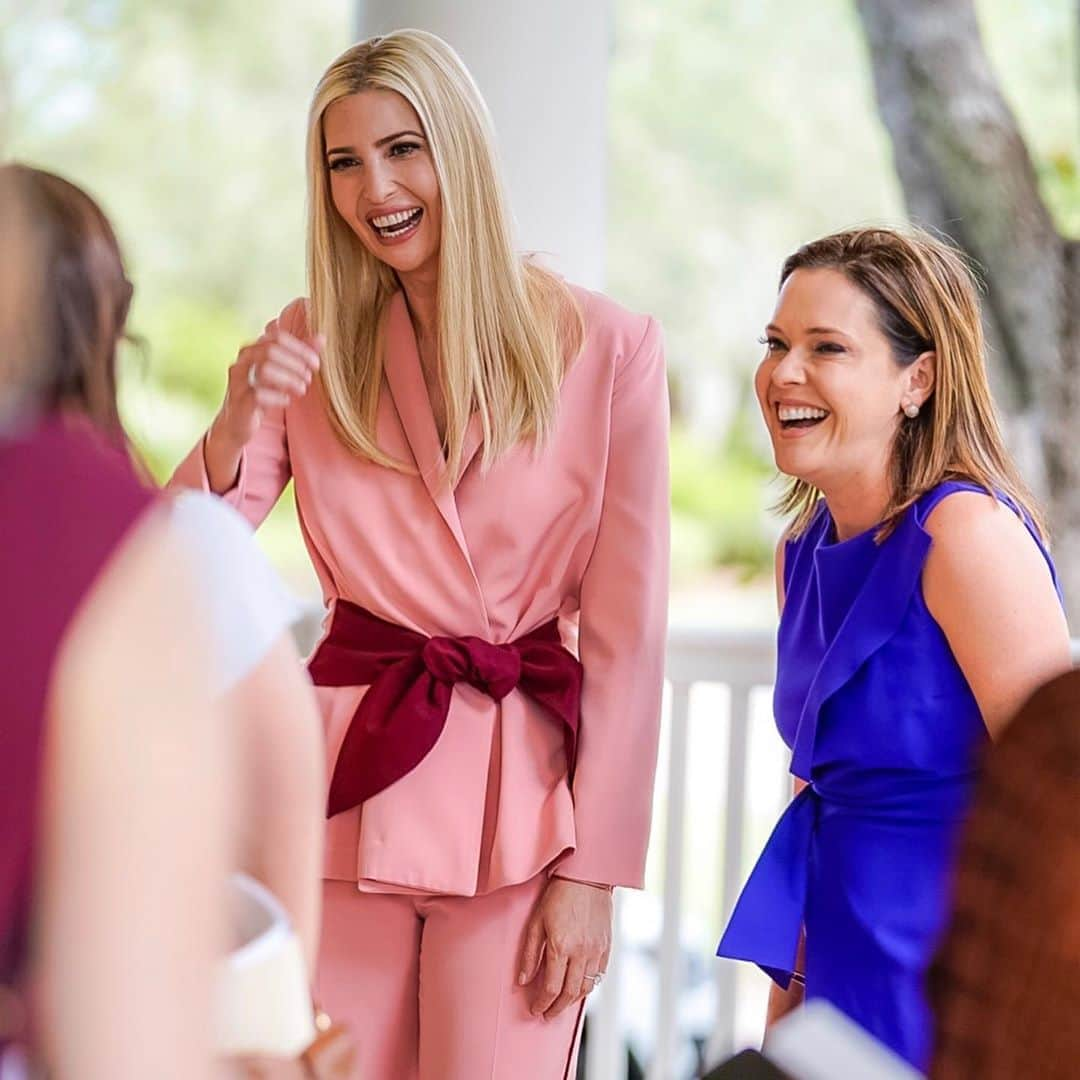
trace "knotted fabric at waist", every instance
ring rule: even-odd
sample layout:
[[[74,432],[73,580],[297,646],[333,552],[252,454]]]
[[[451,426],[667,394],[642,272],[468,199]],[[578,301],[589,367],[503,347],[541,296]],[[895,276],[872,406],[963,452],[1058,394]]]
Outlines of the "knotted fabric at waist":
[[[881,790],[874,801],[809,785],[793,799],[776,825],[740,895],[717,949],[717,956],[754,962],[786,990],[794,970],[806,903],[812,838],[818,821],[834,814],[848,814],[863,819],[887,819],[891,821],[952,820],[962,812],[970,792],[969,777],[960,777],[920,784],[898,784],[890,796]]]
[[[327,817],[353,808],[412,771],[434,747],[445,727],[454,686],[465,681],[498,702],[518,688],[540,704],[563,728],[568,769],[573,776],[579,722],[582,669],[579,661],[561,644],[557,617],[510,643],[496,645],[474,636],[427,636],[385,620],[348,601],[337,600],[329,632],[310,661],[309,672],[316,686],[369,686],[346,731],[330,783]]]

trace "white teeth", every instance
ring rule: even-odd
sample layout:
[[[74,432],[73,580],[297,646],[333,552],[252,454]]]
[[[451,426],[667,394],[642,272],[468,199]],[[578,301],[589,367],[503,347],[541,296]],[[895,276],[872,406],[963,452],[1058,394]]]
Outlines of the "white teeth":
[[[821,419],[829,414],[826,410],[812,407],[804,407],[778,406],[778,416],[780,421],[785,422],[798,420]]]
[[[378,228],[382,229],[389,228],[399,225],[411,219],[419,208],[414,209],[383,216],[372,219],[372,223]]]

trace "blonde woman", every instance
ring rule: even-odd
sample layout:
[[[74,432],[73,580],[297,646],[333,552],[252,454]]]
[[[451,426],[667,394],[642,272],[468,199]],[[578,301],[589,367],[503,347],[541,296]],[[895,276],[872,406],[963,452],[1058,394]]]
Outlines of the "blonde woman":
[[[613,886],[641,886],[648,831],[662,681],[668,566],[667,392],[660,334],[655,322],[562,281],[514,252],[486,109],[466,69],[445,42],[419,31],[402,31],[354,46],[330,66],[314,94],[308,145],[310,300],[293,302],[232,365],[224,404],[207,434],[177,471],[176,482],[222,493],[257,525],[292,477],[305,539],[331,611],[311,665],[326,723],[330,787],[319,989],[328,1012],[351,1023],[361,1045],[361,1076],[386,1080],[571,1076],[583,999],[604,975],[610,943]]]
[[[921,1070],[929,1063],[931,1024],[923,984],[948,909],[949,873],[956,828],[967,811],[981,753],[1037,685],[1069,667],[1069,638],[1039,512],[1005,449],[988,388],[977,289],[961,256],[926,233],[861,228],[808,243],[786,261],[756,385],[778,468],[792,479],[782,505],[790,524],[777,554],[777,587],[781,605],[774,714],[789,748],[798,794],[776,828],[735,909],[719,949],[719,955],[756,962],[776,980],[769,1014],[774,1020],[805,997],[827,999]]]

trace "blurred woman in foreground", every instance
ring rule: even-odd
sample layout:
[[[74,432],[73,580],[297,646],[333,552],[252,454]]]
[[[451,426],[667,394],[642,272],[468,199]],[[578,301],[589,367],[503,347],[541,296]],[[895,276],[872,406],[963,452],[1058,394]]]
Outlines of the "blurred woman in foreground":
[[[323,791],[321,731],[314,700],[288,629],[295,610],[241,518],[215,497],[188,493],[167,501],[177,538],[197,572],[196,593],[207,607],[213,686],[226,697],[232,734],[238,736],[236,796],[240,834],[239,866],[268,885],[284,903],[302,935],[309,965],[313,963],[318,931],[318,899],[322,844],[321,810]],[[129,445],[118,414],[116,354],[125,329],[126,309],[131,292],[114,232],[98,205],[78,187],[49,172],[16,165],[3,170],[20,186],[29,220],[48,238],[41,244],[47,295],[42,298],[54,312],[58,332],[49,362],[56,374],[55,405],[70,424],[90,423],[107,442],[122,450]],[[107,325],[93,320],[94,307],[117,310],[117,321]],[[96,293],[95,306],[82,301]]]
[[[44,255],[53,233],[27,221],[26,195],[9,169],[0,172],[0,232],[6,242],[0,271],[0,501],[5,551],[0,570],[4,617],[0,625],[0,714],[3,718],[0,791],[0,1068],[14,1076],[24,1046],[58,1077],[84,1080],[197,1080],[212,1075],[209,1012],[215,959],[224,946],[228,819],[224,790],[225,744],[213,697],[194,575],[158,501],[136,481],[127,462],[92,433],[65,423],[60,413],[73,373],[46,360],[66,356],[62,319],[45,294]],[[67,297],[103,333],[122,324],[127,302],[111,303],[101,294],[76,291]],[[96,380],[82,388],[94,402],[107,398],[110,388]],[[93,243],[93,259],[106,258],[101,244]]]
[[[1028,701],[989,755],[960,844],[950,924],[930,974],[930,995],[935,1017],[934,1056],[929,1075],[935,1080],[1008,1080],[1025,1075],[1045,1080],[1074,1080],[1080,1058],[1080,671],[1071,671],[1045,685]]]
[[[229,786],[235,805],[233,864],[263,882],[283,903],[299,933],[308,972],[312,970],[318,934],[318,875],[322,853],[322,739],[313,697],[288,629],[295,610],[240,517],[213,496],[188,492],[166,501],[173,533],[195,570],[194,589],[204,608],[204,635],[210,642],[211,687],[227,708],[226,728],[235,758]],[[115,235],[100,208],[78,187],[48,172],[11,165],[3,171],[20,187],[27,217],[41,231],[45,306],[54,311],[58,333],[49,356],[51,369],[62,374],[53,388],[55,404],[69,425],[93,426],[105,441],[121,451],[128,445],[116,407],[116,353],[123,331],[130,292]],[[107,324],[92,319],[94,308],[118,311],[115,322]],[[261,1028],[280,1018],[269,1000]],[[79,302],[95,295],[96,305]],[[260,1010],[253,1001],[245,1013]]]
[[[774,711],[781,734],[790,747],[798,794],[778,825],[741,896],[720,945],[719,955],[755,961],[775,979],[770,1018],[781,1015],[803,998],[826,998],[919,1069],[928,1063],[931,1024],[923,987],[927,968],[945,920],[954,834],[967,810],[981,752],[1036,686],[1070,665],[1068,632],[1039,513],[1005,450],[987,384],[979,306],[974,281],[958,252],[924,233],[861,228],[809,243],[787,259],[756,385],[779,470],[792,479],[781,505],[790,522],[777,553],[777,586],[781,607]]]

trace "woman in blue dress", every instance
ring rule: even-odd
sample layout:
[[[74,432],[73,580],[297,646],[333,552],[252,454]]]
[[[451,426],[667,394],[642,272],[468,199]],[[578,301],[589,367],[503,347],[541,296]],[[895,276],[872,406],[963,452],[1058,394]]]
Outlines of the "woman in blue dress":
[[[860,228],[807,244],[787,260],[755,385],[780,471],[792,479],[780,505],[790,521],[777,553],[777,586],[781,610],[774,716],[791,752],[796,792],[746,884],[719,947],[718,955],[755,962],[773,977],[770,1023],[805,998],[825,998],[919,1069],[929,1062],[931,1025],[922,984],[947,913],[952,845],[984,747],[1036,687],[1070,665],[1068,632],[1040,515],[1006,451],[988,388],[977,289],[963,260],[953,249],[924,233]]]

